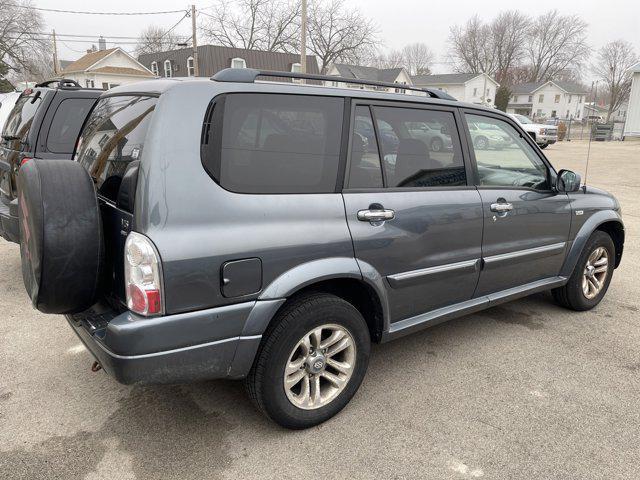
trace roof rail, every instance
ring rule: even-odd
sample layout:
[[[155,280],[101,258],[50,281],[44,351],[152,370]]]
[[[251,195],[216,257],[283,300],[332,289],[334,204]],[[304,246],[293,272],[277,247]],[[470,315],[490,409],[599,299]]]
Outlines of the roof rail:
[[[455,98],[440,90],[420,87],[410,85],[386,82],[372,81],[335,76],[292,72],[286,72],[267,70],[261,70],[246,68],[227,68],[218,72],[210,78],[212,80],[222,82],[254,83],[257,77],[262,76],[315,80],[347,83],[379,87],[391,88],[423,92],[434,98],[449,100],[456,100]]]
[[[60,78],[62,79],[53,79],[42,82],[35,85],[35,87],[47,87],[53,83],[57,83],[59,88],[69,87],[78,88],[82,88],[80,84],[74,80],[70,79]]]

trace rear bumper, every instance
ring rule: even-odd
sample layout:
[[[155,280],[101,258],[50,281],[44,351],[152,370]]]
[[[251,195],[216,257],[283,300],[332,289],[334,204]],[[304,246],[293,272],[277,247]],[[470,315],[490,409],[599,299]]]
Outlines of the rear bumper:
[[[239,378],[246,376],[252,364],[262,337],[261,324],[265,326],[282,301],[251,302],[188,313],[149,318],[140,317],[130,312],[117,315],[108,310],[98,313],[93,309],[78,315],[66,315],[67,321],[83,343],[107,373],[123,384],[176,383],[208,379]]]
[[[17,213],[17,199],[8,205],[3,202],[3,200],[0,200],[0,236],[9,241],[17,243],[19,242],[19,229]]]

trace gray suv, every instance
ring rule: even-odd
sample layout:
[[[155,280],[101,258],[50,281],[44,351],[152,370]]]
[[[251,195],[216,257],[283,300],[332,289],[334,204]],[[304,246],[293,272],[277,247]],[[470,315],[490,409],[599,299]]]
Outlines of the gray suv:
[[[279,72],[278,78],[306,79],[307,84],[256,82],[256,78],[276,74],[247,69],[228,69],[209,79],[165,79],[119,87],[103,93],[84,125],[74,161],[29,161],[20,168],[18,181],[23,281],[36,309],[63,315],[96,360],[94,370],[102,368],[122,383],[180,382],[207,379],[245,379],[249,395],[266,415],[287,428],[304,428],[323,422],[340,411],[358,390],[367,369],[371,342],[385,342],[456,317],[548,289],[560,304],[577,311],[591,309],[602,300],[623,253],[624,231],[619,204],[611,195],[595,188],[580,188],[580,177],[567,170],[556,172],[528,134],[512,119],[497,111],[455,101],[442,92],[422,90],[411,95],[324,87],[319,83],[337,78]],[[476,149],[469,129],[479,124],[509,139],[501,150]],[[433,149],[420,125],[440,133],[445,148]]]

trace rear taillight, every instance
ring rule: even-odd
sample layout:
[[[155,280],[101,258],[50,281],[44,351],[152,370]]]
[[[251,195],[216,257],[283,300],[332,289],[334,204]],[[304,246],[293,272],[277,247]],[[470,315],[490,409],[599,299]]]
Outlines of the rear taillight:
[[[152,242],[145,236],[132,231],[128,236],[125,245],[125,280],[127,307],[133,312],[147,316],[163,313],[163,303],[162,280],[160,259],[156,249]]]

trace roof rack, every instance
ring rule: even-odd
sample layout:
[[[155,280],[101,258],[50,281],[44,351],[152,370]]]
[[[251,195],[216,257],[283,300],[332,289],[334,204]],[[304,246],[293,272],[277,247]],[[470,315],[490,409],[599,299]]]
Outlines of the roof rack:
[[[335,76],[292,72],[286,72],[267,70],[261,70],[246,68],[227,68],[218,72],[210,78],[212,80],[222,82],[254,83],[257,77],[263,76],[288,78],[338,82],[398,89],[416,91],[425,93],[434,98],[449,100],[456,100],[455,98],[440,90],[420,87],[410,85],[386,82],[372,81]]]
[[[53,79],[42,82],[35,85],[35,87],[47,87],[53,83],[57,83],[59,88],[71,87],[76,88],[82,88],[80,84],[74,80],[70,79],[60,78],[62,79]]]

